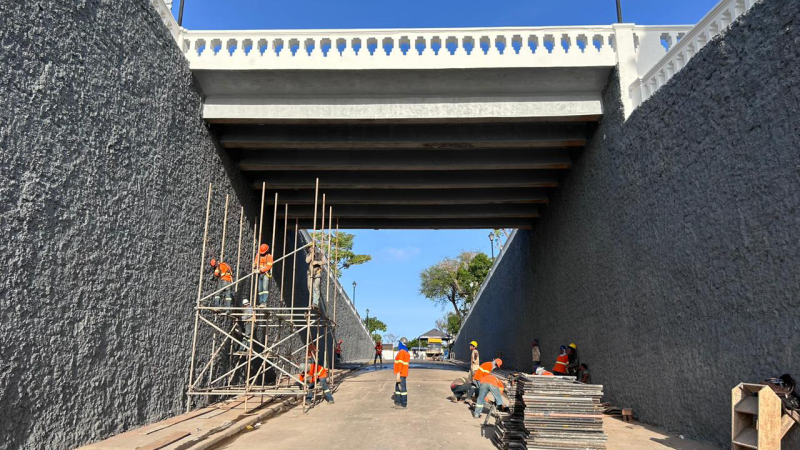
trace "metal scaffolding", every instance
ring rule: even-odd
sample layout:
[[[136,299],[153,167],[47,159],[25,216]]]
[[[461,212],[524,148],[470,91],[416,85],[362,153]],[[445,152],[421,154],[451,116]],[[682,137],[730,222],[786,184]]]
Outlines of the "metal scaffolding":
[[[328,358],[328,341],[334,337],[337,294],[333,299],[333,317],[328,316],[322,296],[322,280],[319,280],[316,306],[314,300],[314,281],[310,279],[308,305],[295,306],[295,289],[298,253],[309,248],[309,272],[315,277],[315,266],[324,263],[327,269],[326,301],[330,295],[332,220],[333,208],[329,206],[327,230],[325,222],[325,197],[323,193],[321,228],[317,229],[319,182],[317,178],[315,192],[314,224],[310,242],[298,248],[299,220],[294,223],[294,250],[286,254],[286,236],[289,225],[289,204],[285,205],[282,256],[273,261],[272,269],[281,268],[280,282],[272,282],[271,271],[268,280],[275,288],[280,287],[277,303],[271,294],[269,303],[261,304],[256,293],[259,288],[258,246],[262,243],[266,184],[262,185],[260,219],[253,226],[253,243],[250,269],[240,276],[244,207],[240,212],[236,273],[229,284],[223,283],[211,292],[203,293],[212,191],[209,185],[198,288],[195,309],[195,319],[187,393],[187,412],[192,408],[192,398],[200,396],[243,396],[245,412],[248,400],[263,402],[265,396],[288,395],[303,395],[303,408],[311,387],[300,375],[301,364],[318,364],[331,371],[332,382],[335,357]],[[224,262],[229,199],[226,195],[219,258]],[[271,246],[274,252],[279,198],[275,193]],[[284,280],[287,267],[291,267],[291,296],[288,302],[284,298]],[[229,291],[234,292],[231,304],[220,304],[222,296]],[[315,386],[311,397],[315,399],[320,388]],[[292,259],[291,265],[287,266],[288,258]]]

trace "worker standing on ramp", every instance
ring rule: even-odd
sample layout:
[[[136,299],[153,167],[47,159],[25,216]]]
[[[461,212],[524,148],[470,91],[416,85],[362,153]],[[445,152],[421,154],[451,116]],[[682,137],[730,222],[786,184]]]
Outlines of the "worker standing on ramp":
[[[469,346],[470,350],[470,372],[469,374],[471,379],[474,379],[475,372],[478,370],[480,364],[479,361],[479,353],[477,349],[478,345],[477,341],[471,341]]]
[[[560,348],[560,354],[557,358],[553,371],[557,376],[566,376],[568,373],[569,357],[567,353],[566,347],[562,345]]]
[[[374,366],[379,359],[382,366],[382,355],[383,349],[382,344],[380,340],[376,340],[376,343],[374,349],[375,349],[375,353],[373,361]]]
[[[395,407],[407,408],[407,378],[409,369],[410,357],[407,345],[407,341],[404,337],[398,344],[398,348],[399,350],[395,358],[394,365],[394,372],[396,379],[396,383],[394,399],[394,403]]]

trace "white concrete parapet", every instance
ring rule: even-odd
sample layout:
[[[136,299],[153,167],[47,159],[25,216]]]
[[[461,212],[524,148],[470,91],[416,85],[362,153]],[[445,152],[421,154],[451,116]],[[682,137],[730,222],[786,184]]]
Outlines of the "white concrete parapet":
[[[616,64],[614,33],[612,26],[585,27],[414,29],[234,31],[183,31],[179,41],[192,69],[208,70],[309,69],[438,69],[461,68],[540,67],[612,66]]]
[[[150,0],[154,8],[161,18],[163,22],[172,35],[176,42],[180,42],[180,37],[183,31],[186,31],[180,27],[171,12],[172,0]]]
[[[699,50],[724,30],[734,21],[756,3],[757,0],[721,0],[700,22],[686,32],[668,33],[670,48],[659,61],[650,61],[646,56],[637,64],[640,76],[629,87],[629,96],[632,107],[636,108],[649,98],[689,61]],[[644,52],[652,56],[654,52]],[[652,30],[658,27],[645,27]]]

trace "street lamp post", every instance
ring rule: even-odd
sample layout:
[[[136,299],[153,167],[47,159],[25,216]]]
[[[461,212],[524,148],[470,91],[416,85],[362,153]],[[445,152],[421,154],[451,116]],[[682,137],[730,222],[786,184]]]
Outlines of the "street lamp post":
[[[369,310],[367,307],[366,312],[366,322],[367,330],[371,335],[371,330],[369,324]]]
[[[489,237],[491,249],[492,260],[494,260],[494,243],[495,235],[493,231],[491,233],[490,231]]]
[[[354,308],[355,306],[355,295],[357,283],[354,280],[352,284],[353,288],[353,296],[352,301]]]
[[[623,22],[621,4],[621,0],[616,0],[617,13],[617,17],[618,23],[622,23]]]

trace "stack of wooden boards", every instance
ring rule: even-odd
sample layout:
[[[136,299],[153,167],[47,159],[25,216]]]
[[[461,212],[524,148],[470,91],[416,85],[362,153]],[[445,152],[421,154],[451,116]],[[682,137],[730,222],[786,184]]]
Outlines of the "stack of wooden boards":
[[[520,384],[515,381],[517,375],[506,377],[505,381],[507,395],[510,401],[509,410],[505,412],[496,411],[495,432],[492,440],[498,448],[511,450],[522,449],[526,449],[526,442],[529,436],[524,423],[524,414],[525,406],[523,402]]]
[[[521,374],[510,374],[505,378],[510,388],[508,392],[511,400],[511,406],[508,413],[498,413],[494,441],[500,448],[508,449],[553,450],[604,450],[607,438],[603,431],[602,386],[582,384],[569,377],[537,376]]]
[[[526,448],[533,450],[571,449],[576,450],[604,450],[607,438],[603,431],[603,424],[601,400],[603,392],[601,385],[589,385],[580,383],[569,377],[535,376],[522,375],[518,380],[525,406],[524,415],[524,423],[529,435]]]

